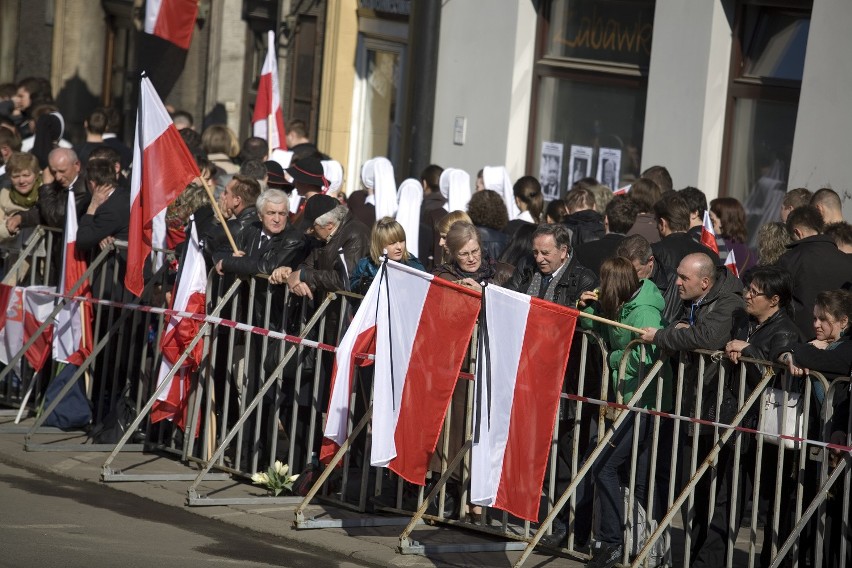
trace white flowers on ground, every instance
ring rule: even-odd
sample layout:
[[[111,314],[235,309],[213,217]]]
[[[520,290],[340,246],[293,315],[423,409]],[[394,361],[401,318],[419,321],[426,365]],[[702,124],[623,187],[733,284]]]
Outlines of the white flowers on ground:
[[[274,464],[268,468],[267,472],[256,472],[251,477],[252,483],[265,486],[277,497],[283,490],[287,490],[288,493],[292,493],[292,488],[293,484],[298,478],[299,474],[288,476],[289,469],[289,465],[276,460]]]

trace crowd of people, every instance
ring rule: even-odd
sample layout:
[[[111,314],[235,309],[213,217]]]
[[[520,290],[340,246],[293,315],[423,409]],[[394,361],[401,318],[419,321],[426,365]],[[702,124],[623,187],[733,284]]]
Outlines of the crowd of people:
[[[305,124],[295,119],[287,124],[287,159],[272,155],[264,139],[250,137],[241,143],[226,125],[212,125],[198,132],[190,114],[176,110],[173,120],[203,174],[168,209],[170,246],[181,249],[190,217],[194,219],[209,266],[222,276],[265,274],[271,290],[318,302],[334,291],[366,292],[384,256],[476,290],[493,284],[645,330],[639,335],[621,328],[595,324],[608,349],[612,400],[629,401],[643,374],[665,352],[685,365],[684,414],[725,421],[732,415],[716,416],[719,366],[700,365],[694,350],[722,351],[733,366],[743,357],[778,362],[794,377],[818,371],[829,378],[850,376],[852,353],[848,324],[852,313],[852,227],[843,219],[841,198],[831,189],[787,191],[779,221],[762,226],[751,249],[743,204],[731,196],[710,200],[695,186],[676,190],[666,167],[650,167],[619,196],[593,178],[578,179],[563,198],[545,203],[540,182],[531,175],[512,181],[504,166],[486,166],[473,178],[461,169],[429,165],[418,178],[400,183],[387,158],[370,159],[357,173],[361,187],[347,196],[342,190],[344,169],[310,142]],[[0,243],[10,255],[36,225],[64,229],[67,191],[74,192],[78,219],[77,247],[93,253],[128,236],[130,149],[117,138],[117,116],[113,108],[96,109],[85,122],[86,140],[74,148],[63,139],[62,119],[45,80],[27,79],[14,86],[0,86],[0,96],[13,100],[12,111],[0,119]],[[635,494],[642,501],[650,484],[669,485],[648,477],[651,438],[650,419],[644,416],[620,429],[594,466],[591,482],[579,495],[581,503],[599,502],[599,527],[591,538],[591,525],[578,518],[575,527],[578,545],[588,547],[593,567],[611,567],[624,556],[623,468],[628,464],[634,437],[639,438]],[[710,475],[699,486],[691,538],[693,566],[724,566],[728,543],[725,528],[731,518],[734,446],[728,443],[718,455],[715,493],[709,492]],[[644,392],[638,406],[672,411],[674,364],[660,369],[662,381]],[[718,253],[701,242],[705,210],[713,221]],[[684,438],[681,449],[695,444],[704,456],[716,442],[711,435]],[[201,184],[213,186],[226,225],[220,224]],[[847,440],[842,404],[834,424],[833,440]],[[570,520],[565,514],[550,542],[560,546]],[[581,441],[582,453],[602,434],[590,429]],[[570,390],[577,363],[573,357],[565,381]],[[751,363],[752,387],[764,371]],[[801,545],[798,554],[806,561],[814,547]],[[748,444],[745,461],[758,459]],[[270,318],[269,327],[282,327],[282,319]],[[628,357],[623,378],[618,373],[623,357]],[[769,546],[764,546],[762,564],[768,565]],[[737,271],[725,266],[733,253]],[[662,489],[655,494],[661,504],[668,495]],[[790,530],[789,517],[781,523],[782,533]],[[560,455],[569,449],[560,435]],[[115,270],[125,269],[119,254]]]

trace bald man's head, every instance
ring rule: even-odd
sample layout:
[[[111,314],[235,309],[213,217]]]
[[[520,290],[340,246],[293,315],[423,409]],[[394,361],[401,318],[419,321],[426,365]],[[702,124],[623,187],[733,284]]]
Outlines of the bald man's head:
[[[693,253],[684,257],[678,266],[676,283],[681,300],[695,301],[703,297],[715,283],[716,273],[716,268],[712,258],[703,253]]]

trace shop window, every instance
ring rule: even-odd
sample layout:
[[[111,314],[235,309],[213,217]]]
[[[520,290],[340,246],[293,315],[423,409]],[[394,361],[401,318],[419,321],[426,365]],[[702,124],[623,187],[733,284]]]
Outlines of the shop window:
[[[646,101],[647,77],[653,27],[654,2],[645,0],[555,0],[544,3],[540,14],[532,115],[533,128],[528,149],[528,171],[539,173],[546,200],[563,197],[576,180],[586,177],[593,177],[615,190],[639,176]]]
[[[726,133],[725,163],[723,167],[720,193],[742,200],[747,212],[750,243],[756,243],[756,232],[762,224],[777,220],[781,202],[786,192],[810,19],[810,8],[792,8],[764,5],[759,2],[743,2],[738,8],[735,21]]]

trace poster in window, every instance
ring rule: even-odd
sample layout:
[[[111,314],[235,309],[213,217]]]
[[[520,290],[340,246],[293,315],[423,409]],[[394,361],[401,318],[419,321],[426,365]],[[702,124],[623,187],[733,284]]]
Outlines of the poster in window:
[[[622,153],[620,149],[610,148],[601,148],[599,154],[597,177],[601,184],[606,186],[614,191],[618,188],[620,173],[621,157]]]
[[[540,162],[540,175],[539,180],[542,187],[543,197],[545,201],[551,201],[560,197],[560,192],[563,154],[563,144],[554,142],[542,142]]]
[[[572,144],[570,154],[569,170],[571,173],[570,184],[573,185],[583,178],[591,176],[592,170],[592,163],[593,147],[573,145]]]

